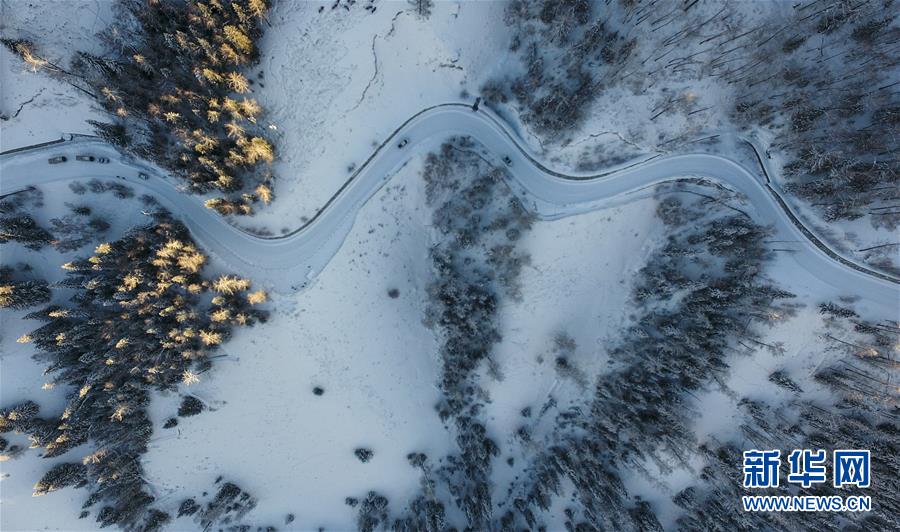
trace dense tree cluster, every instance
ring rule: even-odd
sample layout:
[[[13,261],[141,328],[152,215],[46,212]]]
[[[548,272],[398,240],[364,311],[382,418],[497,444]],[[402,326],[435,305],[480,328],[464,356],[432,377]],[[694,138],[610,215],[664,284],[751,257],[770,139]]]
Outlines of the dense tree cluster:
[[[395,519],[392,525],[392,531],[397,532],[442,531],[447,529],[445,506],[436,493],[437,484],[426,454],[418,452],[414,452],[407,455],[407,459],[411,466],[421,471],[421,493],[409,503],[408,510],[402,517]]]
[[[746,399],[740,400],[740,409],[746,418],[736,440],[700,447],[704,463],[701,478],[703,485],[689,487],[675,496],[674,502],[686,511],[677,524],[684,530],[708,529],[753,530],[764,528],[788,529],[811,528],[818,530],[893,530],[900,527],[900,435],[896,420],[900,410],[896,382],[900,368],[896,358],[900,328],[897,322],[872,322],[862,319],[849,307],[828,302],[819,307],[826,324],[823,345],[838,353],[835,361],[816,371],[814,379],[831,393],[828,401],[807,396],[796,386],[788,387],[792,395],[787,403],[774,404]],[[870,495],[874,503],[871,512],[843,514],[852,524],[843,523],[824,513],[741,512],[738,506],[743,490],[739,479],[741,448],[809,449],[872,449],[872,485],[865,490],[844,488],[837,490],[828,483],[814,485],[806,489],[798,486],[791,490],[785,486],[769,491],[787,495]]]
[[[900,93],[895,89],[900,67],[896,50],[900,29],[895,23],[897,10],[893,0],[868,2],[815,2],[796,11],[790,31],[774,37],[757,48],[747,62],[733,114],[736,122],[749,127],[768,124],[777,132],[774,148],[785,155],[784,175],[788,182],[787,189],[809,201],[827,221],[858,218],[868,215],[876,226],[895,228],[900,224],[900,210],[895,207],[896,191],[900,183]],[[772,68],[772,57],[781,59]]]
[[[53,242],[53,236],[49,231],[42,227],[28,214],[20,213],[9,216],[0,217],[0,243],[15,242],[19,242],[28,249],[37,250]]]
[[[422,176],[426,185],[426,201],[432,209],[432,225],[440,236],[431,251],[434,279],[429,288],[428,322],[435,327],[442,340],[441,402],[436,406],[441,419],[451,422],[459,452],[446,457],[439,468],[432,470],[424,454],[414,452],[408,456],[411,465],[422,470],[422,491],[390,525],[394,531],[424,530],[437,531],[447,530],[446,497],[462,512],[469,530],[489,529],[493,519],[492,459],[499,454],[499,448],[489,435],[480,412],[487,393],[478,384],[483,372],[496,376],[496,369],[490,358],[491,351],[500,340],[496,312],[501,297],[518,297],[518,276],[522,266],[528,264],[529,257],[514,246],[517,239],[532,226],[533,219],[506,185],[503,172],[479,157],[475,144],[469,138],[456,138],[443,145],[438,153],[428,154]],[[370,530],[374,522],[388,524],[386,512],[379,518],[370,509],[383,507],[373,503],[360,507],[360,529]]]
[[[366,497],[361,503],[353,499],[354,503],[352,506],[359,504],[357,523],[357,527],[360,532],[373,532],[379,528],[385,529],[389,522],[389,502],[387,498],[375,492],[370,491]]]
[[[464,513],[469,527],[483,530],[492,520],[491,459],[499,453],[499,448],[490,438],[480,417],[480,397],[485,396],[478,383],[478,370],[486,363],[491,367],[490,352],[501,338],[495,321],[499,298],[518,294],[517,279],[520,268],[529,261],[529,257],[516,250],[513,245],[519,234],[531,227],[532,219],[506,186],[503,171],[492,168],[476,155],[473,143],[467,139],[457,139],[442,146],[440,154],[429,154],[423,171],[428,205],[433,207],[432,223],[442,238],[431,250],[435,279],[429,289],[431,301],[428,313],[444,338],[441,350],[443,364],[441,386],[443,398],[438,410],[442,417],[454,420],[460,455],[449,457],[439,472],[456,504]]]
[[[705,206],[670,198],[660,204],[660,215],[671,224],[668,240],[647,262],[633,288],[633,297],[641,312],[620,343],[609,351],[617,369],[599,378],[590,406],[563,412],[558,416],[556,432],[558,440],[533,460],[525,480],[513,485],[512,507],[500,519],[504,530],[541,526],[540,513],[548,511],[556,498],[562,495],[565,479],[579,502],[565,511],[569,530],[617,529],[624,530],[657,530],[662,529],[649,506],[632,502],[621,480],[624,471],[641,470],[650,459],[666,472],[670,458],[686,464],[696,446],[691,426],[693,396],[728,370],[727,357],[734,347],[745,343],[760,344],[757,328],[788,311],[780,302],[791,295],[768,284],[762,275],[763,265],[769,256],[764,243],[767,231],[742,215],[709,212]]]
[[[256,507],[257,501],[253,496],[232,482],[224,482],[219,489],[213,499],[202,508],[190,499],[183,502],[179,510],[180,515],[183,509],[185,514],[192,514],[199,511],[197,518],[203,530],[208,530],[215,524],[228,525],[238,521],[248,512]],[[250,526],[240,526],[236,530],[250,530]],[[222,477],[218,477],[216,483],[220,482]]]
[[[133,230],[119,240],[98,245],[92,255],[64,264],[67,275],[60,285],[75,292],[69,305],[52,305],[26,316],[44,323],[18,341],[33,344],[39,352],[36,358],[47,363],[46,371],[54,377],[45,387],[64,385],[73,390],[63,413],[47,418],[38,417],[37,405],[29,401],[0,412],[0,432],[25,433],[46,458],[60,456],[78,446],[88,443],[94,450],[80,461],[63,463],[50,470],[35,487],[36,496],[68,486],[87,486],[90,492],[85,508],[100,504],[96,517],[101,526],[116,524],[127,529],[155,530],[169,519],[167,515],[151,508],[155,498],[146,491],[141,459],[153,430],[147,411],[151,390],[172,390],[195,383],[211,366],[210,354],[227,341],[234,326],[248,326],[266,319],[266,312],[256,307],[266,299],[263,291],[250,292],[250,281],[227,275],[212,280],[202,276],[206,259],[184,227],[161,213],[151,225]]]
[[[193,193],[218,193],[206,205],[223,214],[251,214],[255,202],[267,203],[273,199],[272,176],[269,165],[275,159],[274,149],[259,121],[264,110],[250,94],[253,83],[244,73],[259,62],[257,45],[268,7],[267,0],[148,2],[140,0],[117,0],[116,22],[100,35],[109,48],[102,57],[79,51],[70,69],[62,68],[40,57],[31,42],[6,39],[2,41],[29,64],[71,81],[93,96],[113,120],[108,123],[92,122],[98,134],[121,148],[155,162],[185,179]]]
[[[723,3],[714,7],[689,0],[661,4],[655,0],[513,0],[506,9],[506,21],[512,32],[511,51],[517,54],[521,69],[511,77],[493,79],[482,87],[482,94],[490,105],[514,103],[522,120],[545,138],[569,140],[564,134],[580,126],[596,99],[612,106],[613,99],[629,92],[639,97],[654,94],[650,122],[663,115],[677,115],[682,129],[671,130],[657,123],[661,137],[647,140],[667,149],[692,140],[697,129],[709,127],[701,118],[710,108],[748,130],[768,129],[774,140],[769,154],[779,154],[787,188],[817,209],[825,221],[868,217],[874,225],[894,228],[900,225],[900,212],[894,200],[900,177],[897,154],[900,149],[900,91],[896,90],[900,68],[895,47],[900,35],[895,1],[814,0],[775,10],[762,22],[746,8],[754,3]],[[713,83],[732,94],[727,100],[703,102],[695,87],[700,83]]]
[[[581,122],[588,107],[597,93],[603,91],[617,76],[637,44],[636,38],[627,38],[616,28],[620,25],[608,19],[618,11],[606,10],[601,14],[595,12],[604,9],[587,0],[513,0],[506,9],[506,23],[514,28],[511,51],[519,54],[524,72],[515,78],[491,80],[481,90],[488,102],[505,102],[511,94],[519,104],[522,119],[541,133],[553,136],[573,127]]]
[[[78,205],[66,204],[70,212],[59,218],[52,218],[50,222],[55,239],[53,243],[55,248],[62,252],[75,251],[88,244],[100,240],[110,228],[110,224],[102,218],[93,214],[91,208],[85,205]]]

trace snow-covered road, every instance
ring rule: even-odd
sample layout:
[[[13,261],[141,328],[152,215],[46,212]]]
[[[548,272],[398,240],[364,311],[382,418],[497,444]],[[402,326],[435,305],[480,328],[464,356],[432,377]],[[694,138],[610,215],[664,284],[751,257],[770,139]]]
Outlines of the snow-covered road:
[[[786,242],[796,260],[810,275],[854,295],[894,308],[900,308],[900,279],[871,269],[830,249],[800,223],[780,196],[780,191],[732,159],[714,154],[691,154],[657,157],[599,174],[564,174],[545,167],[504,121],[483,107],[476,113],[468,104],[450,103],[426,108],[402,124],[359,168],[311,221],[288,235],[264,237],[242,231],[202,204],[200,199],[180,191],[177,182],[159,170],[120,154],[112,147],[96,139],[76,137],[70,141],[0,155],[0,195],[32,186],[67,180],[120,177],[131,186],[148,189],[168,209],[185,222],[201,246],[234,271],[278,289],[305,287],[328,263],[350,231],[359,208],[407,162],[416,146],[457,135],[473,137],[483,148],[483,156],[510,168],[511,185],[526,206],[542,218],[555,219],[622,203],[660,182],[693,177],[713,181],[743,194],[753,206],[759,223],[773,226],[777,240]],[[76,153],[108,157],[112,162],[103,164],[75,161]],[[48,157],[66,155],[68,162],[49,166]],[[149,175],[149,179],[139,179],[138,173]]]

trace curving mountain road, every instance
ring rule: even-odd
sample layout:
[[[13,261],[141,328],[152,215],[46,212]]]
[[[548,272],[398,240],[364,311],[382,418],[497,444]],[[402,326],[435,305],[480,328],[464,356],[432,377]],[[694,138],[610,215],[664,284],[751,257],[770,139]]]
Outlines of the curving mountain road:
[[[654,157],[600,174],[564,174],[545,167],[504,121],[484,108],[474,112],[469,104],[451,103],[426,108],[406,121],[380,146],[306,225],[287,235],[267,237],[251,234],[234,227],[213,211],[206,209],[198,198],[179,191],[176,184],[161,171],[123,155],[104,142],[90,138],[79,138],[0,154],[0,195],[45,183],[90,178],[122,178],[132,186],[149,189],[162,205],[182,219],[202,247],[233,269],[257,281],[263,281],[277,287],[304,286],[326,266],[351,229],[357,212],[407,160],[415,144],[456,135],[470,136],[484,147],[484,155],[510,167],[511,185],[526,206],[544,219],[553,219],[594,210],[626,201],[639,191],[662,182],[692,177],[714,181],[743,194],[753,206],[759,222],[773,226],[778,240],[794,242],[792,257],[812,276],[855,295],[892,307],[900,307],[900,279],[841,256],[801,223],[784,200],[778,187],[767,178],[762,180],[735,161],[721,155],[691,154]],[[110,158],[110,164],[82,163],[74,159],[81,152]],[[48,166],[47,158],[66,154],[69,162]],[[399,139],[409,139],[409,145],[398,147]],[[137,177],[140,172],[150,177],[145,180]],[[760,163],[768,175],[766,164],[760,157]]]

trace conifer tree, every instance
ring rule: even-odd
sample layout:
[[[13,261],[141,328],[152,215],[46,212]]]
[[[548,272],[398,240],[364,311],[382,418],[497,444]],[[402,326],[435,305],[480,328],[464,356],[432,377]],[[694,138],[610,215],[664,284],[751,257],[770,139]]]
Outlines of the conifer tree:
[[[19,340],[34,345],[52,380],[46,386],[65,385],[74,390],[63,412],[46,419],[38,417],[38,406],[31,401],[0,411],[0,432],[26,433],[45,458],[57,457],[86,443],[93,448],[79,463],[65,463],[52,468],[34,487],[37,496],[68,486],[85,487],[91,492],[84,508],[100,505],[96,518],[100,526],[117,525],[127,529],[156,530],[168,522],[170,516],[152,507],[155,501],[146,488],[141,461],[153,429],[147,410],[152,390],[175,390],[193,383],[211,367],[210,354],[227,341],[234,326],[248,326],[267,317],[266,311],[248,301],[252,292],[256,301],[264,301],[264,291],[250,292],[251,282],[232,276],[223,276],[220,284],[202,276],[206,258],[193,241],[185,227],[163,214],[156,214],[154,224],[132,230],[122,239],[97,245],[91,255],[65,264],[66,279],[60,284],[76,292],[67,306],[51,305],[26,316],[43,324]],[[196,414],[198,400],[192,398],[186,410]],[[38,298],[45,296],[38,285],[28,287]],[[15,298],[17,287],[6,291],[6,279],[0,288]],[[209,294],[216,283],[224,292]],[[9,274],[6,268],[1,272],[5,280]],[[21,304],[13,298],[8,306]]]

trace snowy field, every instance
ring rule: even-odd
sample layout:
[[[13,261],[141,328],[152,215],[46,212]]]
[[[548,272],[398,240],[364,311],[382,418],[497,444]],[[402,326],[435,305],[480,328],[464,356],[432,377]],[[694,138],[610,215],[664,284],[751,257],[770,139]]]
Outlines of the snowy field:
[[[269,121],[276,126],[279,145],[283,146],[275,171],[280,179],[276,193],[291,200],[276,203],[246,224],[264,227],[276,233],[285,228],[292,229],[314,214],[371,152],[373,146],[381,143],[396,127],[423,108],[448,101],[473,101],[482,82],[498,68],[498,60],[509,38],[497,22],[502,16],[503,2],[437,2],[428,21],[417,17],[405,2],[380,2],[375,13],[359,8],[330,10],[332,2],[283,2],[274,9],[269,18],[272,23],[260,45],[264,55],[259,69],[265,74],[257,93],[260,103],[270,111]]]
[[[430,251],[442,238],[434,229],[421,172],[433,143],[417,147],[406,165],[360,209],[349,235],[326,267],[305,290],[270,293],[271,320],[237,332],[198,383],[181,388],[202,400],[208,411],[162,429],[178,408],[181,394],[154,394],[150,409],[154,430],[143,464],[149,489],[168,512],[186,497],[213,492],[218,476],[234,482],[260,501],[246,522],[300,530],[350,530],[356,527],[356,510],[345,504],[345,497],[363,498],[370,489],[387,496],[396,511],[419,492],[421,472],[409,465],[407,454],[422,451],[435,461],[458,450],[452,432],[434,410],[441,397],[440,331],[425,323],[429,284],[434,281]],[[452,101],[474,102],[486,80],[515,71],[501,2],[437,2],[429,19],[417,16],[406,2],[376,2],[377,10],[331,8],[332,3],[281,1],[269,14],[252,93],[269,112],[265,118],[279,151],[275,202],[253,217],[230,220],[237,226],[271,234],[288,233],[315,215],[373,150],[409,117],[427,106]],[[531,258],[521,275],[521,298],[504,298],[499,309],[501,341],[491,355],[497,374],[479,376],[488,396],[483,418],[500,451],[490,476],[499,495],[524,474],[530,460],[553,441],[554,416],[568,408],[590,403],[595,384],[612,366],[607,350],[620,339],[637,312],[630,294],[636,275],[666,240],[665,228],[656,213],[660,198],[649,192],[614,207],[535,224],[516,245]],[[741,421],[736,402],[743,397],[789,403],[790,395],[766,379],[776,369],[807,376],[800,384],[810,395],[828,395],[812,374],[840,355],[821,349],[823,322],[816,305],[854,296],[851,287],[830,286],[809,275],[787,251],[766,266],[766,277],[796,295],[794,312],[765,331],[764,343],[779,347],[734,353],[726,380],[703,389],[693,404],[698,444],[732,435]],[[534,150],[559,169],[596,169],[651,153],[669,153],[665,140],[729,130],[729,88],[711,81],[674,80],[664,89],[687,95],[709,111],[688,116],[673,114],[650,120],[660,92],[650,91],[638,96],[626,88],[614,89],[591,104],[587,120],[562,141],[545,143],[522,123],[511,106],[498,108]],[[93,130],[85,121],[104,117],[89,99],[63,83],[28,72],[6,48],[0,47],[0,151]],[[51,464],[82,457],[81,447],[53,460],[41,460],[34,450],[0,464],[0,530],[91,530],[94,517],[78,521],[86,490],[65,489],[42,497],[31,497],[31,487]],[[72,50],[98,50],[95,36],[112,16],[104,0],[32,2],[2,0],[2,31],[15,27],[61,62]],[[15,340],[36,325],[22,317],[30,311],[3,311],[0,321],[0,406],[34,398],[45,414],[62,410],[68,389],[39,390],[46,379],[31,347]],[[864,250],[896,239],[896,232],[873,228],[866,219],[827,225],[799,199],[793,205],[820,235],[857,260],[888,268],[898,265],[897,255]],[[41,187],[44,204],[32,212],[40,223],[61,215],[71,201],[89,202],[111,225],[106,241],[120,237],[129,227],[146,222],[140,199],[73,195],[66,183]],[[671,495],[698,480],[699,468],[659,472],[655,478],[635,470],[624,478],[629,494],[652,503],[664,527],[673,529],[680,510]],[[26,261],[50,282],[63,279],[59,265],[81,253],[34,252],[14,243],[2,247],[4,266]],[[715,145],[679,147],[675,152],[731,150],[730,155],[753,169],[753,156],[730,141]],[[864,318],[897,320],[900,306],[879,306],[860,300],[854,306]],[[761,4],[745,3],[743,24],[762,21],[773,12]],[[571,343],[572,372],[561,373],[555,365],[562,339]],[[552,513],[554,531],[563,527],[562,509],[573,488],[566,483]],[[171,530],[194,530],[197,522],[185,516],[170,523]],[[373,459],[363,464],[353,453],[360,446],[374,451]],[[535,438],[525,445],[515,432],[527,423]],[[511,501],[498,495],[494,501],[496,514]],[[226,265],[212,262],[209,273],[225,272]],[[730,204],[753,213],[753,206],[736,200]],[[64,302],[69,292],[58,290],[53,302]],[[525,407],[535,412],[526,421],[520,413]],[[10,442],[28,445],[19,434]]]
[[[256,523],[280,524],[291,513],[298,528],[352,529],[356,513],[343,500],[374,489],[399,503],[414,494],[419,478],[404,457],[414,450],[438,457],[452,451],[454,442],[433,408],[439,398],[435,332],[422,324],[427,285],[432,278],[426,257],[434,238],[424,200],[420,158],[416,158],[365,206],[344,245],[315,283],[304,292],[274,295],[272,321],[238,333],[199,384],[184,389],[202,399],[210,411],[154,433],[144,464],[151,489],[164,505],[208,490],[220,474],[257,496],[260,505],[248,516]],[[485,415],[501,451],[493,481],[500,487],[513,480],[538,447],[524,446],[513,435],[522,422],[519,412],[528,406],[538,413],[552,397],[557,404],[529,422],[542,437],[552,439],[552,419],[557,412],[583,403],[595,379],[607,369],[606,349],[616,340],[634,308],[628,297],[631,279],[660,244],[661,225],[654,215],[657,199],[649,196],[615,208],[549,222],[538,222],[520,244],[532,257],[523,273],[521,301],[508,300],[501,309],[503,341],[494,354],[502,378],[482,377],[491,400]],[[786,255],[771,269],[775,282],[794,291],[805,308],[766,335],[766,342],[782,344],[783,353],[776,356],[764,350],[735,358],[728,386],[732,393],[763,397],[784,393],[764,379],[772,371],[786,367],[810,373],[829,356],[818,351],[816,303],[850,294],[814,281]],[[82,522],[74,521],[84,496],[77,490],[65,490],[40,498],[29,497],[30,485],[47,464],[31,454],[3,464],[3,529],[29,530],[41,515],[40,527],[65,530],[82,529]],[[39,366],[28,358],[29,349],[14,342],[17,335],[30,325],[6,313],[3,326],[2,401],[7,404],[31,395],[43,383]],[[698,400],[697,434],[711,437],[730,434],[738,418],[730,418],[734,400],[713,389]],[[663,508],[661,516],[677,514],[668,497],[695,477],[680,469],[657,485],[636,474],[628,483],[628,489]],[[573,364],[579,373],[562,375],[554,368],[554,340],[563,333],[574,341]],[[155,427],[175,414],[178,395],[156,396],[151,411]],[[50,279],[61,256],[35,260],[34,252],[12,249],[7,256],[22,256]],[[61,211],[67,186],[45,189],[45,212]],[[43,409],[60,408],[61,389],[39,394]],[[373,449],[375,457],[364,465],[352,453],[359,446]],[[116,231],[130,220],[107,210]],[[173,526],[191,528],[192,521],[184,517]],[[320,397],[311,392],[317,385],[325,390]],[[886,309],[871,308],[876,317]]]
[[[292,512],[300,528],[351,529],[356,515],[343,499],[374,489],[397,502],[407,499],[418,486],[418,473],[405,461],[408,452],[419,451],[438,457],[450,453],[453,443],[433,408],[439,397],[435,333],[423,325],[425,287],[431,278],[427,252],[435,237],[429,229],[430,211],[424,205],[420,159],[415,159],[365,206],[345,244],[312,286],[302,293],[274,295],[272,320],[237,334],[200,383],[184,389],[206,402],[211,410],[154,434],[144,463],[150,485],[161,501],[172,503],[209,489],[219,474],[239,484],[261,501],[251,515],[254,522],[279,524]],[[604,368],[603,346],[625,319],[628,282],[654,244],[658,228],[653,216],[655,200],[645,199],[631,205],[551,222],[539,222],[521,245],[532,254],[532,264],[523,275],[523,299],[502,308],[504,340],[496,356],[504,379],[487,385],[492,398],[489,417],[505,457],[525,457],[512,438],[519,410],[528,406],[539,409],[550,393],[559,398],[562,407],[579,403],[588,383]],[[83,522],[74,521],[84,496],[77,489],[31,498],[30,485],[47,464],[32,454],[4,464],[3,528],[17,530],[35,526],[34,515],[47,516],[40,525],[57,529],[79,529]],[[30,323],[4,318],[3,404],[23,399],[43,383],[39,366],[28,358],[29,348],[14,342]],[[571,333],[579,347],[576,363],[585,371],[584,382],[561,380],[553,368],[552,341],[559,332]],[[154,398],[151,415],[157,428],[178,409],[179,395]],[[68,188],[61,186],[46,191],[47,212],[59,211]],[[59,389],[41,393],[43,409],[60,409]],[[374,459],[363,465],[352,453],[359,446],[374,450]],[[503,466],[496,470],[498,484],[517,470]],[[52,265],[64,259],[48,257],[45,275],[55,275]],[[190,519],[175,522],[175,526],[192,527]],[[315,385],[325,389],[321,397],[311,393]],[[392,288],[400,292],[396,299],[387,294]],[[33,263],[34,254],[20,250]]]

